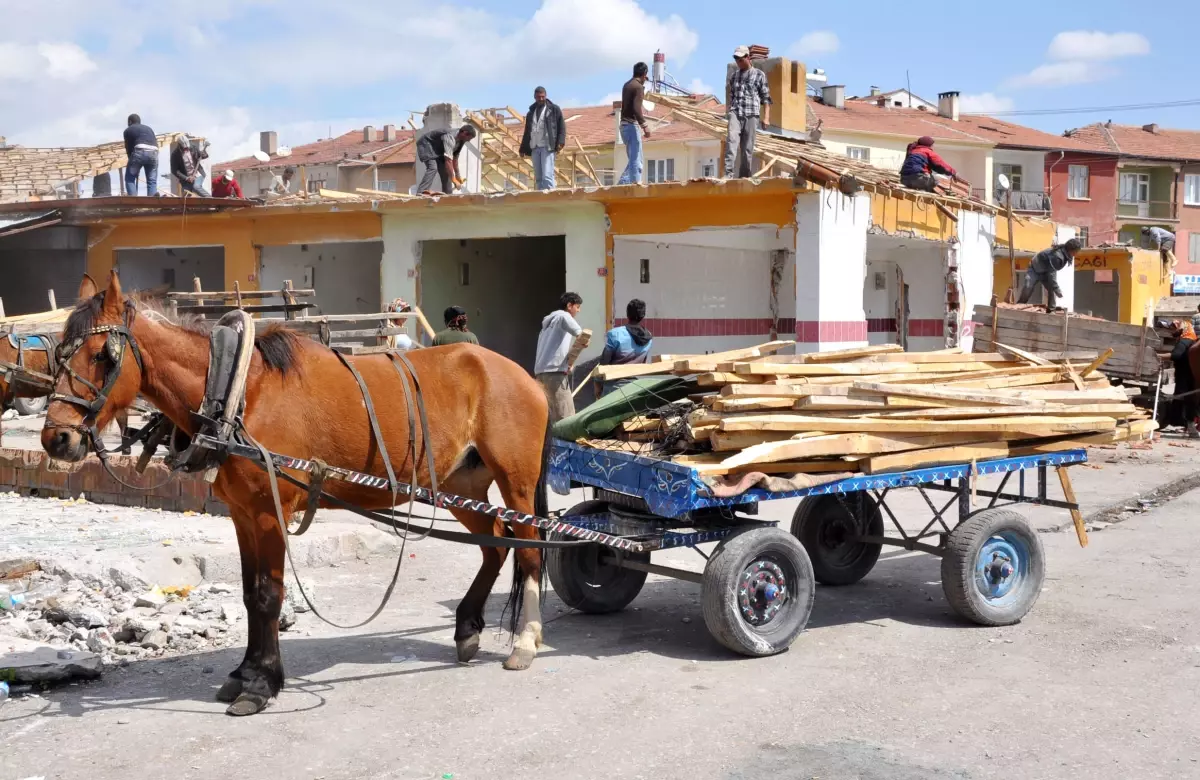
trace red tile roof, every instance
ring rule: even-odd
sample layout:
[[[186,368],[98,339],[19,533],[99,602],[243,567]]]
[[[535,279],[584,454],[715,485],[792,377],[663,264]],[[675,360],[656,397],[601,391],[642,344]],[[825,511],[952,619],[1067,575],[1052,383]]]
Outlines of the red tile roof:
[[[822,123],[822,129],[910,136],[915,139],[925,134],[942,141],[982,142],[1002,147],[1088,151],[1106,151],[1105,148],[1086,140],[1055,135],[982,115],[960,115],[958,122],[939,116],[936,112],[894,107],[879,107],[873,103],[860,101],[846,101],[844,110],[825,105],[818,98],[810,98],[808,105],[808,124],[811,129],[819,119]]]
[[[616,138],[618,106],[595,106],[562,108],[569,142],[576,137],[584,147],[600,146],[614,143]],[[674,141],[711,140],[711,136],[681,121],[673,120],[672,113],[656,106],[655,110],[645,112],[652,134],[651,141]],[[707,109],[721,105],[714,97],[699,104]],[[523,132],[523,122],[511,124],[517,136]],[[653,95],[646,95],[646,101],[653,103]]]
[[[375,128],[376,141],[364,141],[364,130],[360,128],[337,137],[292,147],[291,154],[265,163],[253,157],[246,157],[226,162],[217,163],[210,167],[214,170],[249,170],[285,166],[333,164],[343,160],[366,160],[386,164],[411,163],[415,161],[415,146],[411,141],[415,131],[408,129],[398,129],[396,141],[382,141],[383,128]],[[377,160],[372,159],[374,155],[379,155]]]
[[[1108,123],[1099,123],[1068,131],[1069,136],[1073,139],[1094,145],[1107,152],[1114,152],[1124,155],[1160,159],[1183,160],[1200,160],[1200,131],[1159,128],[1153,125],[1142,126],[1119,125]],[[1150,126],[1154,131],[1146,130]]]

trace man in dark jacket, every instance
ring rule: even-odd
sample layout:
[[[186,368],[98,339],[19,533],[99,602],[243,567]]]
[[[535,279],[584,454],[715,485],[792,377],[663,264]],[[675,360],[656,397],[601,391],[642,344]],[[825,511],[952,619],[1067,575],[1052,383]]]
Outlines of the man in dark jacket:
[[[464,124],[457,131],[449,129],[433,130],[421,136],[416,143],[417,160],[425,169],[417,189],[418,193],[431,192],[435,179],[440,179],[443,194],[450,194],[457,188],[461,188],[463,183],[457,167],[457,160],[464,144],[476,136],[476,129],[471,124]]]
[[[180,135],[177,141],[172,148],[170,160],[172,174],[180,184],[181,190],[202,197],[209,197],[209,194],[199,183],[204,173],[201,160],[207,157],[207,150],[193,148],[191,140],[185,135]]]
[[[902,185],[911,189],[931,192],[935,191],[936,181],[932,173],[938,173],[955,179],[959,178],[954,168],[950,165],[933,150],[934,140],[931,136],[924,136],[908,145],[906,156],[900,171]]]
[[[137,184],[140,172],[145,172],[147,196],[155,196],[157,192],[159,149],[157,138],[153,130],[142,122],[139,114],[131,114],[128,118],[128,124],[123,134],[124,143],[128,159],[125,172],[125,194],[135,197],[138,193]]]
[[[534,100],[526,116],[523,136],[519,150],[522,156],[531,157],[535,176],[537,189],[542,190],[554,189],[556,185],[555,174],[555,155],[564,148],[566,137],[565,123],[561,109],[555,104],[548,100],[545,88],[539,86],[535,89]]]
[[[1075,256],[1081,248],[1081,242],[1077,239],[1071,239],[1061,245],[1044,250],[1034,256],[1027,271],[1018,302],[1024,304],[1030,301],[1039,285],[1045,287],[1048,294],[1047,311],[1053,311],[1056,297],[1061,298],[1063,294],[1056,278],[1057,272],[1072,263]]]

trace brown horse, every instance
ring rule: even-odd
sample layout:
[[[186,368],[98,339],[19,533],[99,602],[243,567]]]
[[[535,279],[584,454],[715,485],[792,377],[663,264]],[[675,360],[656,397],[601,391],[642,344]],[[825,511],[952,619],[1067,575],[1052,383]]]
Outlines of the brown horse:
[[[19,350],[11,344],[7,336],[0,334],[0,360],[11,365],[20,365],[32,371],[45,375],[51,375],[50,354],[44,349],[32,349],[26,348]],[[15,398],[44,398],[47,393],[26,383],[11,383],[5,374],[0,374],[0,407],[12,403]],[[120,435],[123,435],[128,426],[128,410],[123,410],[114,417]],[[84,288],[82,285],[89,285],[88,289],[95,290],[95,285],[91,277],[85,274],[81,283],[81,292]],[[125,452],[130,452],[126,447]]]
[[[543,391],[521,367],[498,354],[469,344],[408,352],[418,376],[428,412],[430,438],[417,444],[433,451],[439,486],[447,491],[485,501],[491,483],[497,483],[508,508],[546,515],[544,487],[549,410]],[[356,380],[331,350],[284,327],[269,326],[260,331],[247,382],[244,424],[248,434],[271,451],[382,476],[386,474]],[[98,388],[115,381],[95,421],[102,426],[141,393],[184,432],[195,432],[188,412],[198,409],[205,391],[209,338],[196,329],[154,320],[138,313],[134,300],[124,298],[115,273],[104,292],[84,297],[65,324],[63,343],[83,342],[67,363],[72,370]],[[278,641],[278,618],[284,593],[285,539],[277,519],[267,475],[252,462],[232,456],[221,466],[213,490],[230,508],[241,553],[244,601],[249,617],[246,657],[217,694],[218,700],[233,702],[226,712],[239,716],[258,712],[278,693],[284,678]],[[398,480],[431,484],[423,452],[411,462],[410,436],[425,437],[410,430],[401,379],[386,354],[349,357],[374,397],[379,425]],[[513,608],[522,615],[505,669],[529,668],[541,643],[540,591],[542,564],[540,549],[515,550]],[[506,557],[505,548],[482,547],[483,564],[456,611],[455,639],[459,661],[468,662],[478,651],[484,606]],[[52,457],[75,462],[87,456],[86,409],[72,402],[52,398],[42,436],[43,446]],[[336,497],[366,508],[384,509],[393,503],[388,493],[336,480],[324,488]],[[503,536],[504,524],[486,515],[450,510],[473,533]],[[129,343],[114,366],[105,335],[95,328],[127,326]],[[279,487],[286,517],[304,507],[307,493],[280,480]],[[62,370],[55,393],[91,399],[97,394]],[[538,530],[515,524],[510,531],[518,538],[536,539]]]

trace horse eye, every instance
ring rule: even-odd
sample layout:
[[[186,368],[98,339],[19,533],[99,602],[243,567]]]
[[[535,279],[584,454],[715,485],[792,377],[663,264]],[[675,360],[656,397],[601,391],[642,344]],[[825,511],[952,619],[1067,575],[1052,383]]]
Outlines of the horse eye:
[[[106,351],[100,351],[92,357],[90,362],[94,364],[98,364],[102,362],[106,359],[107,355]]]

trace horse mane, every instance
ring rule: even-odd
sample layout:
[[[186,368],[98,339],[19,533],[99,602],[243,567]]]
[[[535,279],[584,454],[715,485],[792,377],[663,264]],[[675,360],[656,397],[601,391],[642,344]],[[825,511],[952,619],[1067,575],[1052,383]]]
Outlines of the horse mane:
[[[297,354],[304,340],[301,333],[281,323],[270,323],[256,331],[255,346],[267,367],[284,375],[297,371],[300,365]],[[155,319],[161,319],[185,331],[208,337],[217,323],[196,315],[173,315],[164,307],[162,297],[134,294],[126,298],[139,312],[156,314]],[[65,322],[63,341],[68,342],[84,337],[96,324],[104,304],[104,291],[80,301]]]

